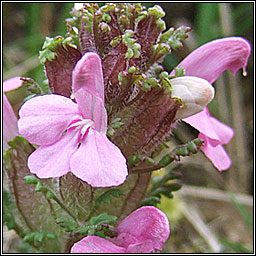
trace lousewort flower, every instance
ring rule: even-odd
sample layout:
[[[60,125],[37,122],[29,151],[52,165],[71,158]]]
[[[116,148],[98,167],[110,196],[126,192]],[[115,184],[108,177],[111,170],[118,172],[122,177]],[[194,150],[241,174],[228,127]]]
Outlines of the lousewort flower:
[[[195,128],[200,131],[200,132],[198,137],[204,140],[204,144],[201,148],[205,154],[213,163],[217,169],[222,170],[228,169],[231,165],[231,161],[229,157],[221,144],[227,144],[232,138],[234,134],[233,129],[214,118],[210,116],[208,109],[207,108],[201,112],[196,115],[189,117],[189,124]],[[186,121],[187,119],[183,120]]]
[[[9,147],[7,143],[7,142],[11,140],[16,136],[18,135],[17,118],[13,110],[11,105],[8,100],[5,94],[5,93],[3,95],[3,147],[4,151],[8,149]],[[3,82],[3,92],[11,91],[16,89],[21,86],[23,82],[20,79],[20,77],[13,77]]]
[[[148,253],[152,252],[156,250],[162,250],[163,245],[167,240],[169,236],[170,232],[169,223],[168,219],[164,213],[158,209],[152,206],[145,206],[138,209],[128,216],[117,226],[118,237],[109,240],[95,236],[88,236],[73,245],[70,253]]]
[[[26,138],[29,142],[41,146],[28,157],[28,166],[31,172],[35,174],[40,178],[46,178],[59,177],[71,172],[76,176],[94,187],[102,187],[115,186],[124,182],[127,174],[126,160],[119,149],[106,137],[107,127],[107,115],[104,105],[104,90],[101,61],[97,54],[93,53],[86,53],[76,65],[73,71],[72,82],[72,87],[76,103],[66,97],[59,95],[46,95],[35,97],[26,102],[21,108],[19,113],[20,117],[18,124],[20,134]]]
[[[223,71],[230,69],[234,75],[239,68],[244,68],[244,73],[250,54],[250,44],[245,39],[237,37],[230,37],[228,38],[220,39],[212,41],[198,48],[185,58],[178,66],[182,66],[186,71],[186,75],[199,77],[204,79],[211,83],[213,83]],[[204,139],[205,145],[201,148],[205,154],[213,163],[217,169],[222,170],[228,169],[230,167],[231,161],[224,149],[221,145],[229,142],[233,135],[233,130],[229,127],[214,118],[211,118],[207,109],[205,111],[184,119],[182,120],[184,121],[200,131],[199,138]]]

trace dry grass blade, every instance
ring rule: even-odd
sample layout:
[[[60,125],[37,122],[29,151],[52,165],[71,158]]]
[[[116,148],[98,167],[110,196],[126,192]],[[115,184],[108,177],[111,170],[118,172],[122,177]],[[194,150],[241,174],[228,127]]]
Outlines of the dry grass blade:
[[[223,201],[232,203],[232,199],[229,194],[228,195],[226,191],[215,189],[200,187],[188,185],[183,185],[181,190],[177,191],[176,193],[177,195],[188,196],[213,200]],[[234,196],[240,203],[246,206],[253,207],[253,197],[245,194],[241,194],[235,193]]]
[[[222,249],[222,247],[211,230],[204,222],[199,211],[193,206],[190,204],[187,203],[182,205],[183,214],[187,219],[193,226],[200,235],[202,236],[209,246],[214,253],[220,253]]]
[[[3,80],[6,80],[13,77],[17,76],[21,76],[30,71],[39,65],[40,64],[37,54],[36,56],[32,56],[32,57],[28,59],[14,67],[10,70],[7,72],[3,74]]]

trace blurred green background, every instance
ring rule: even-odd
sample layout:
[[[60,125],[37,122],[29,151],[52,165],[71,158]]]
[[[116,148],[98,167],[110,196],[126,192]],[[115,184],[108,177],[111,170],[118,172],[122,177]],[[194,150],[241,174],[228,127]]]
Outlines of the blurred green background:
[[[253,161],[254,137],[253,115],[254,111],[254,68],[253,64],[254,48],[254,2],[210,3],[159,2],[166,14],[164,18],[167,27],[191,26],[192,30],[189,34],[189,38],[184,42],[184,47],[167,56],[164,62],[165,69],[170,72],[182,59],[199,46],[214,39],[230,36],[241,36],[247,39],[252,47],[252,53],[247,68],[247,76],[243,78],[240,70],[235,77],[227,70],[214,84],[216,91],[216,97],[209,107],[212,115],[235,129],[235,136],[226,148],[232,160],[232,166],[227,172],[219,173],[203,155],[199,154],[183,163],[183,180],[184,186],[174,199],[165,203],[165,208],[170,218],[172,229],[172,234],[163,252],[182,253],[199,253],[214,252],[217,247],[200,228],[200,223],[195,223],[198,216],[193,213],[199,213],[206,228],[222,247],[222,252],[246,252],[253,247],[252,231],[248,226],[252,213],[252,195],[254,191]],[[2,28],[3,42],[3,80],[16,76],[31,77],[40,84],[45,78],[44,70],[38,59],[38,53],[43,44],[45,37],[52,37],[67,34],[64,19],[70,17],[69,13],[74,3],[49,2],[45,3],[7,2],[2,4],[3,24]],[[175,142],[180,143],[186,142],[195,135],[193,130],[181,123],[179,129],[174,130]],[[6,231],[4,249],[9,252],[19,251],[15,242],[15,235]],[[213,199],[216,190],[224,193],[228,191],[242,199],[244,195],[246,200],[242,202],[232,197],[226,202],[220,194],[218,199]],[[209,192],[209,198],[203,198],[190,188],[196,189],[202,188]],[[153,3],[144,3],[148,7],[153,6]],[[197,206],[191,210],[192,204]],[[244,203],[248,199],[250,203]],[[190,219],[190,215],[195,217]]]

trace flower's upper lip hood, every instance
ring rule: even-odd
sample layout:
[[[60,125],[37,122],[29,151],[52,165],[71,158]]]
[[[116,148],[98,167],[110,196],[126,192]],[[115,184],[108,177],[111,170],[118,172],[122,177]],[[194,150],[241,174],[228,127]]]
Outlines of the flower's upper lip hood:
[[[246,67],[251,51],[251,47],[248,41],[240,37],[226,37],[228,38],[217,39],[213,41],[207,43],[201,46],[188,55],[184,60],[180,62],[178,66],[182,66],[186,71],[186,75],[194,76],[206,79],[209,83],[213,83],[219,76],[225,70],[229,69],[235,74],[238,69]],[[173,72],[170,74],[174,74],[174,70]]]

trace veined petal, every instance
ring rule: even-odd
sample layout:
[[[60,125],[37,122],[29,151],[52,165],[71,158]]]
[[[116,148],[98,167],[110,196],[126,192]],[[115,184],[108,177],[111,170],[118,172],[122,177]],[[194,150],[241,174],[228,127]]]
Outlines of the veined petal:
[[[36,174],[40,178],[49,178],[60,177],[66,174],[70,171],[70,159],[73,153],[77,150],[78,144],[78,132],[74,128],[67,131],[66,135],[62,136],[60,140],[55,143],[51,145],[45,146],[41,146],[34,151],[28,158],[28,165],[30,172]]]
[[[102,67],[101,60],[99,56],[95,53],[89,52],[90,53],[85,53],[83,57],[79,60],[75,67],[73,71],[72,83],[73,91],[76,99],[76,92],[81,89],[86,90],[86,93],[90,92],[89,93],[98,97],[102,100],[102,101],[104,105],[104,85]]]
[[[126,249],[118,246],[114,244],[106,239],[96,236],[87,236],[78,242],[74,244],[72,248],[71,249],[71,253],[126,253]]]
[[[79,109],[83,115],[84,119],[89,119],[94,121],[94,125],[96,130],[104,134],[106,134],[107,130],[107,113],[102,100],[98,97],[92,94],[86,90],[85,89],[81,89],[76,92],[76,100],[78,104]]]
[[[169,236],[170,232],[169,223],[168,219],[164,213],[155,207],[151,206],[146,206],[138,209],[128,216],[121,222],[117,228],[118,233],[118,237],[115,239],[115,243],[123,247],[128,248],[134,252],[137,246],[138,251],[136,252],[141,252],[141,250],[146,250],[146,252],[151,252],[156,249],[161,250],[164,244],[167,240]]]
[[[205,44],[195,50],[184,59],[178,66],[184,67],[186,71],[186,75],[199,77],[205,79],[210,83],[213,83],[223,71],[229,69],[235,74],[237,70],[243,67],[246,67],[250,54],[251,48],[249,43],[244,39],[240,37],[226,37],[228,38],[218,39]],[[173,72],[170,74],[174,74],[174,70]]]
[[[231,165],[231,161],[228,155],[222,145],[212,146],[208,139],[205,135],[200,133],[198,137],[204,140],[204,144],[201,148],[205,155],[209,158],[216,168],[220,171],[228,169]]]
[[[173,89],[172,97],[177,97],[181,99],[183,105],[177,112],[175,118],[180,119],[193,115],[203,110],[209,102],[213,99],[214,95],[214,89],[210,83],[205,80],[201,78],[190,76],[181,76],[183,77],[178,77],[171,80],[171,84]]]
[[[8,149],[9,147],[7,143],[7,142],[11,140],[18,135],[17,118],[15,115],[11,105],[10,104],[5,94],[3,92],[3,149],[4,151]]]
[[[67,127],[69,123],[75,116],[79,116],[79,112],[78,107],[72,100],[64,96],[56,95],[50,94],[52,95],[47,95],[39,96],[35,97],[24,103],[19,112],[20,118],[18,122],[19,131],[21,135],[27,139],[31,143],[39,145],[49,145],[59,140]]]
[[[12,78],[11,78],[7,80],[4,81],[3,86],[3,92],[6,92],[14,90],[21,86],[22,86],[23,82],[20,78],[21,77],[14,77]]]
[[[104,135],[100,133],[93,129],[90,129],[88,133],[78,149],[71,158],[70,164],[72,173],[81,179],[89,184],[94,187],[103,187],[116,186],[122,184],[125,180],[128,173],[127,171],[126,160],[119,149]]]

